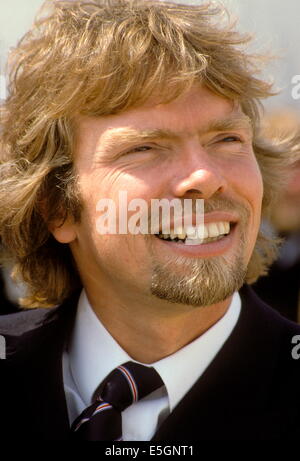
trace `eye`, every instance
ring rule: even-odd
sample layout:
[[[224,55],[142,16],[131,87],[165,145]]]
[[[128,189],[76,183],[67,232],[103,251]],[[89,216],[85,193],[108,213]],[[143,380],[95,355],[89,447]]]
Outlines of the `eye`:
[[[138,146],[131,149],[126,153],[144,152],[152,149],[152,147],[147,145],[141,145],[143,146]]]
[[[240,137],[233,135],[229,136],[227,136],[221,139],[220,142],[228,142],[226,143],[233,142],[242,142],[242,139]]]

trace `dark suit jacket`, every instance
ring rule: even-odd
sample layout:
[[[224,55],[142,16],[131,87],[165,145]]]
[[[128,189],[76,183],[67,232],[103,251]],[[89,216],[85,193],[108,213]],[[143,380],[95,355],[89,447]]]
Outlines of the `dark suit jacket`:
[[[254,288],[259,297],[269,304],[283,315],[293,321],[297,321],[298,315],[298,309],[300,290],[300,260],[289,268],[282,268],[277,262],[272,265],[267,276],[262,277],[255,283]]]
[[[204,440],[300,440],[300,360],[292,358],[292,338],[300,333],[300,326],[285,319],[259,300],[250,288],[246,286],[241,289],[242,309],[237,325],[217,356],[204,373],[161,426],[154,437],[153,441],[194,442]],[[65,343],[72,328],[76,310],[77,296],[53,310],[36,309],[0,317],[0,334],[5,335],[7,343],[7,359],[0,361],[0,391],[1,427],[0,437],[18,440],[24,438],[39,440],[69,440],[69,426],[62,374],[62,355]]]

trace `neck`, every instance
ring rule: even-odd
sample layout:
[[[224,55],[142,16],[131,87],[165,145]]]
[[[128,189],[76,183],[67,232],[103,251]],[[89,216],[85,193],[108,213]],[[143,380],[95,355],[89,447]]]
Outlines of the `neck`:
[[[231,297],[217,304],[203,307],[193,307],[184,305],[172,304],[166,301],[158,300],[151,295],[151,300],[144,299],[139,302],[134,298],[125,303],[120,301],[117,296],[102,296],[96,296],[86,287],[87,296],[92,307],[100,321],[119,344],[134,360],[147,364],[155,362],[174,353],[201,335],[213,325],[226,313],[231,301]]]

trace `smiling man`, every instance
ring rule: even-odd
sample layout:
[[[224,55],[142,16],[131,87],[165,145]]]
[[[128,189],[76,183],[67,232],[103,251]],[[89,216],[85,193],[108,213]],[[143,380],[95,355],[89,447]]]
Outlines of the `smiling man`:
[[[300,334],[300,327],[283,319],[254,295],[249,285],[265,272],[275,255],[275,243],[260,230],[261,218],[273,204],[281,181],[280,168],[288,162],[290,150],[294,150],[293,140],[274,147],[259,138],[259,100],[272,94],[271,86],[254,75],[255,60],[239,46],[247,41],[222,20],[223,10],[211,5],[191,6],[148,1],[96,0],[89,2],[56,2],[20,43],[12,65],[11,90],[3,111],[0,226],[4,258],[15,262],[15,274],[29,286],[22,306],[34,308],[0,319],[0,332],[7,342],[6,360],[1,361],[3,431],[7,436],[62,440],[116,440],[191,441],[233,439],[298,439],[300,426],[300,365],[292,351]],[[98,233],[98,200],[111,200],[119,211],[119,192],[126,192],[128,201],[142,200],[151,211],[151,200],[190,200],[192,207],[192,226],[181,226],[172,218],[169,234],[160,226],[157,233]],[[197,200],[204,201],[203,223],[196,227],[195,212]],[[21,385],[26,425],[17,415]]]

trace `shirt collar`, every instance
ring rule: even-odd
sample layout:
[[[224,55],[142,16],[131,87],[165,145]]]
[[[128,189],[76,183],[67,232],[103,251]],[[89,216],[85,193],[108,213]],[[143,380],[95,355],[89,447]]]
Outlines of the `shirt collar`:
[[[98,386],[111,371],[123,363],[132,360],[105,328],[98,318],[90,305],[84,289],[80,295],[73,334],[68,349],[71,373],[79,394],[86,405],[90,404],[93,393]],[[224,316],[203,334],[183,348],[171,355],[152,364],[164,381],[169,398],[170,412],[202,374],[212,361],[230,335],[237,322],[240,313],[241,305],[239,294],[235,293],[228,309]]]

